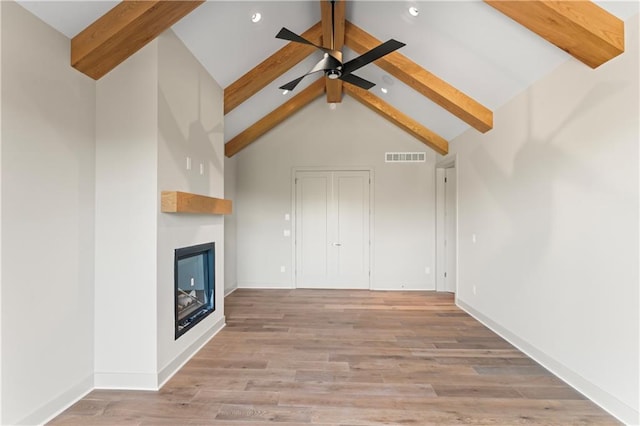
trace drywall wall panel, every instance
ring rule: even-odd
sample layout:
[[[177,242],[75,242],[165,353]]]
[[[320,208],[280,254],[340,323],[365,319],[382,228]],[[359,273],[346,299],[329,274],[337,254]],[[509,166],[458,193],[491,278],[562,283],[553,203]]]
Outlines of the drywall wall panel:
[[[157,233],[157,314],[158,365],[160,384],[164,381],[224,324],[224,296],[225,259],[224,220],[222,215],[178,214],[161,213],[158,199],[156,213],[158,226]],[[159,48],[158,63],[158,135],[157,194],[164,190],[176,190],[220,198],[224,198],[223,105],[223,91],[171,30],[158,37]],[[174,335],[174,249],[208,242],[215,242],[215,311],[176,341]]]
[[[96,216],[95,365],[96,387],[153,389],[157,387],[157,259],[156,255],[158,195],[157,189],[158,141],[157,107],[158,103],[158,41],[153,41],[128,59],[97,82],[96,177]]]
[[[2,212],[2,304],[1,308],[2,370],[2,424],[40,424],[60,409],[91,389],[93,381],[94,186],[95,82],[69,67],[69,40],[14,2],[1,2],[2,70],[1,180]]]
[[[228,294],[236,289],[238,284],[237,275],[237,259],[238,255],[237,242],[237,204],[235,204],[232,213],[224,217],[225,247],[225,294]],[[237,157],[225,158],[224,180],[225,190],[224,188],[225,197],[233,201],[237,199],[237,192],[236,188],[237,176]]]
[[[289,288],[294,285],[294,218],[292,187],[292,171],[296,168],[317,168],[346,169],[362,167],[373,170],[372,196],[371,289],[435,289],[434,275],[424,272],[427,267],[434,272],[435,222],[435,153],[417,140],[350,98],[346,97],[333,111],[324,99],[318,99],[269,132],[237,155],[237,273],[239,287],[270,287]],[[386,151],[411,151],[426,152],[426,161],[421,163],[384,163]],[[285,229],[291,231],[291,237],[284,236]]]
[[[497,111],[493,130],[485,135],[470,131],[453,141],[452,153],[457,154],[459,211],[459,267],[458,302],[467,309],[530,353],[578,389],[627,423],[638,424],[639,379],[638,206],[639,74],[638,15],[626,21],[626,53],[593,70],[571,59]]]

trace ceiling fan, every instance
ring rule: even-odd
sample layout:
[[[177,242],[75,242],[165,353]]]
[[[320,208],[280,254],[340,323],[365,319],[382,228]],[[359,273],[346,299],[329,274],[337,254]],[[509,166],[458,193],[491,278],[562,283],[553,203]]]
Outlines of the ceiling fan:
[[[332,12],[332,31],[331,48],[327,48],[316,45],[284,27],[279,32],[275,37],[284,40],[311,45],[324,52],[323,58],[307,73],[300,77],[295,79],[280,87],[279,89],[292,91],[300,82],[305,77],[311,74],[322,71],[330,79],[339,79],[367,90],[375,86],[373,83],[351,73],[356,70],[402,47],[406,44],[395,40],[391,39],[355,58],[345,63],[342,62],[342,52],[335,49],[334,39],[335,35],[335,20],[334,16],[335,6],[335,0],[331,0]]]

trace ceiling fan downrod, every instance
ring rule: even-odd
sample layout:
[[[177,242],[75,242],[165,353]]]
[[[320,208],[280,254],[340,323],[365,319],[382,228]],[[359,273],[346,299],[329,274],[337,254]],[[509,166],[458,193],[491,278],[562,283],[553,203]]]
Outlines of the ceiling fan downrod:
[[[333,52],[335,52],[335,0],[331,0],[331,18],[332,26],[330,47]],[[334,80],[338,79],[342,74],[342,65],[338,65],[335,69],[325,70],[325,76],[330,79]],[[340,54],[340,57],[335,58],[341,63],[342,59]]]
[[[335,0],[331,0],[331,12],[332,26],[331,41],[330,46],[331,44],[331,50],[335,50]]]

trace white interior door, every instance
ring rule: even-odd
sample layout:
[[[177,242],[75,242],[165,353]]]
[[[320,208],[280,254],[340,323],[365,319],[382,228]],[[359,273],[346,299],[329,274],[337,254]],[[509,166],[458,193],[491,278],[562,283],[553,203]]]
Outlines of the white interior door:
[[[296,288],[323,288],[364,289],[369,288],[369,232],[370,184],[368,171],[299,171],[295,175],[296,213],[295,235],[296,257]]]
[[[444,250],[445,256],[445,291],[452,292],[456,292],[457,268],[457,219],[456,170],[453,168],[448,168],[444,170],[445,176],[444,206],[445,232],[445,246]]]

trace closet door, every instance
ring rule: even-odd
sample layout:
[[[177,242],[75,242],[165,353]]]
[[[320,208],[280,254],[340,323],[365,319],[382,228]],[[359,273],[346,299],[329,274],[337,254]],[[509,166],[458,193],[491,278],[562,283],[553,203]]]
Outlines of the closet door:
[[[369,259],[370,184],[368,171],[302,171],[296,173],[295,183],[296,209],[295,215],[296,221],[296,287],[301,288],[368,289],[370,270]]]

